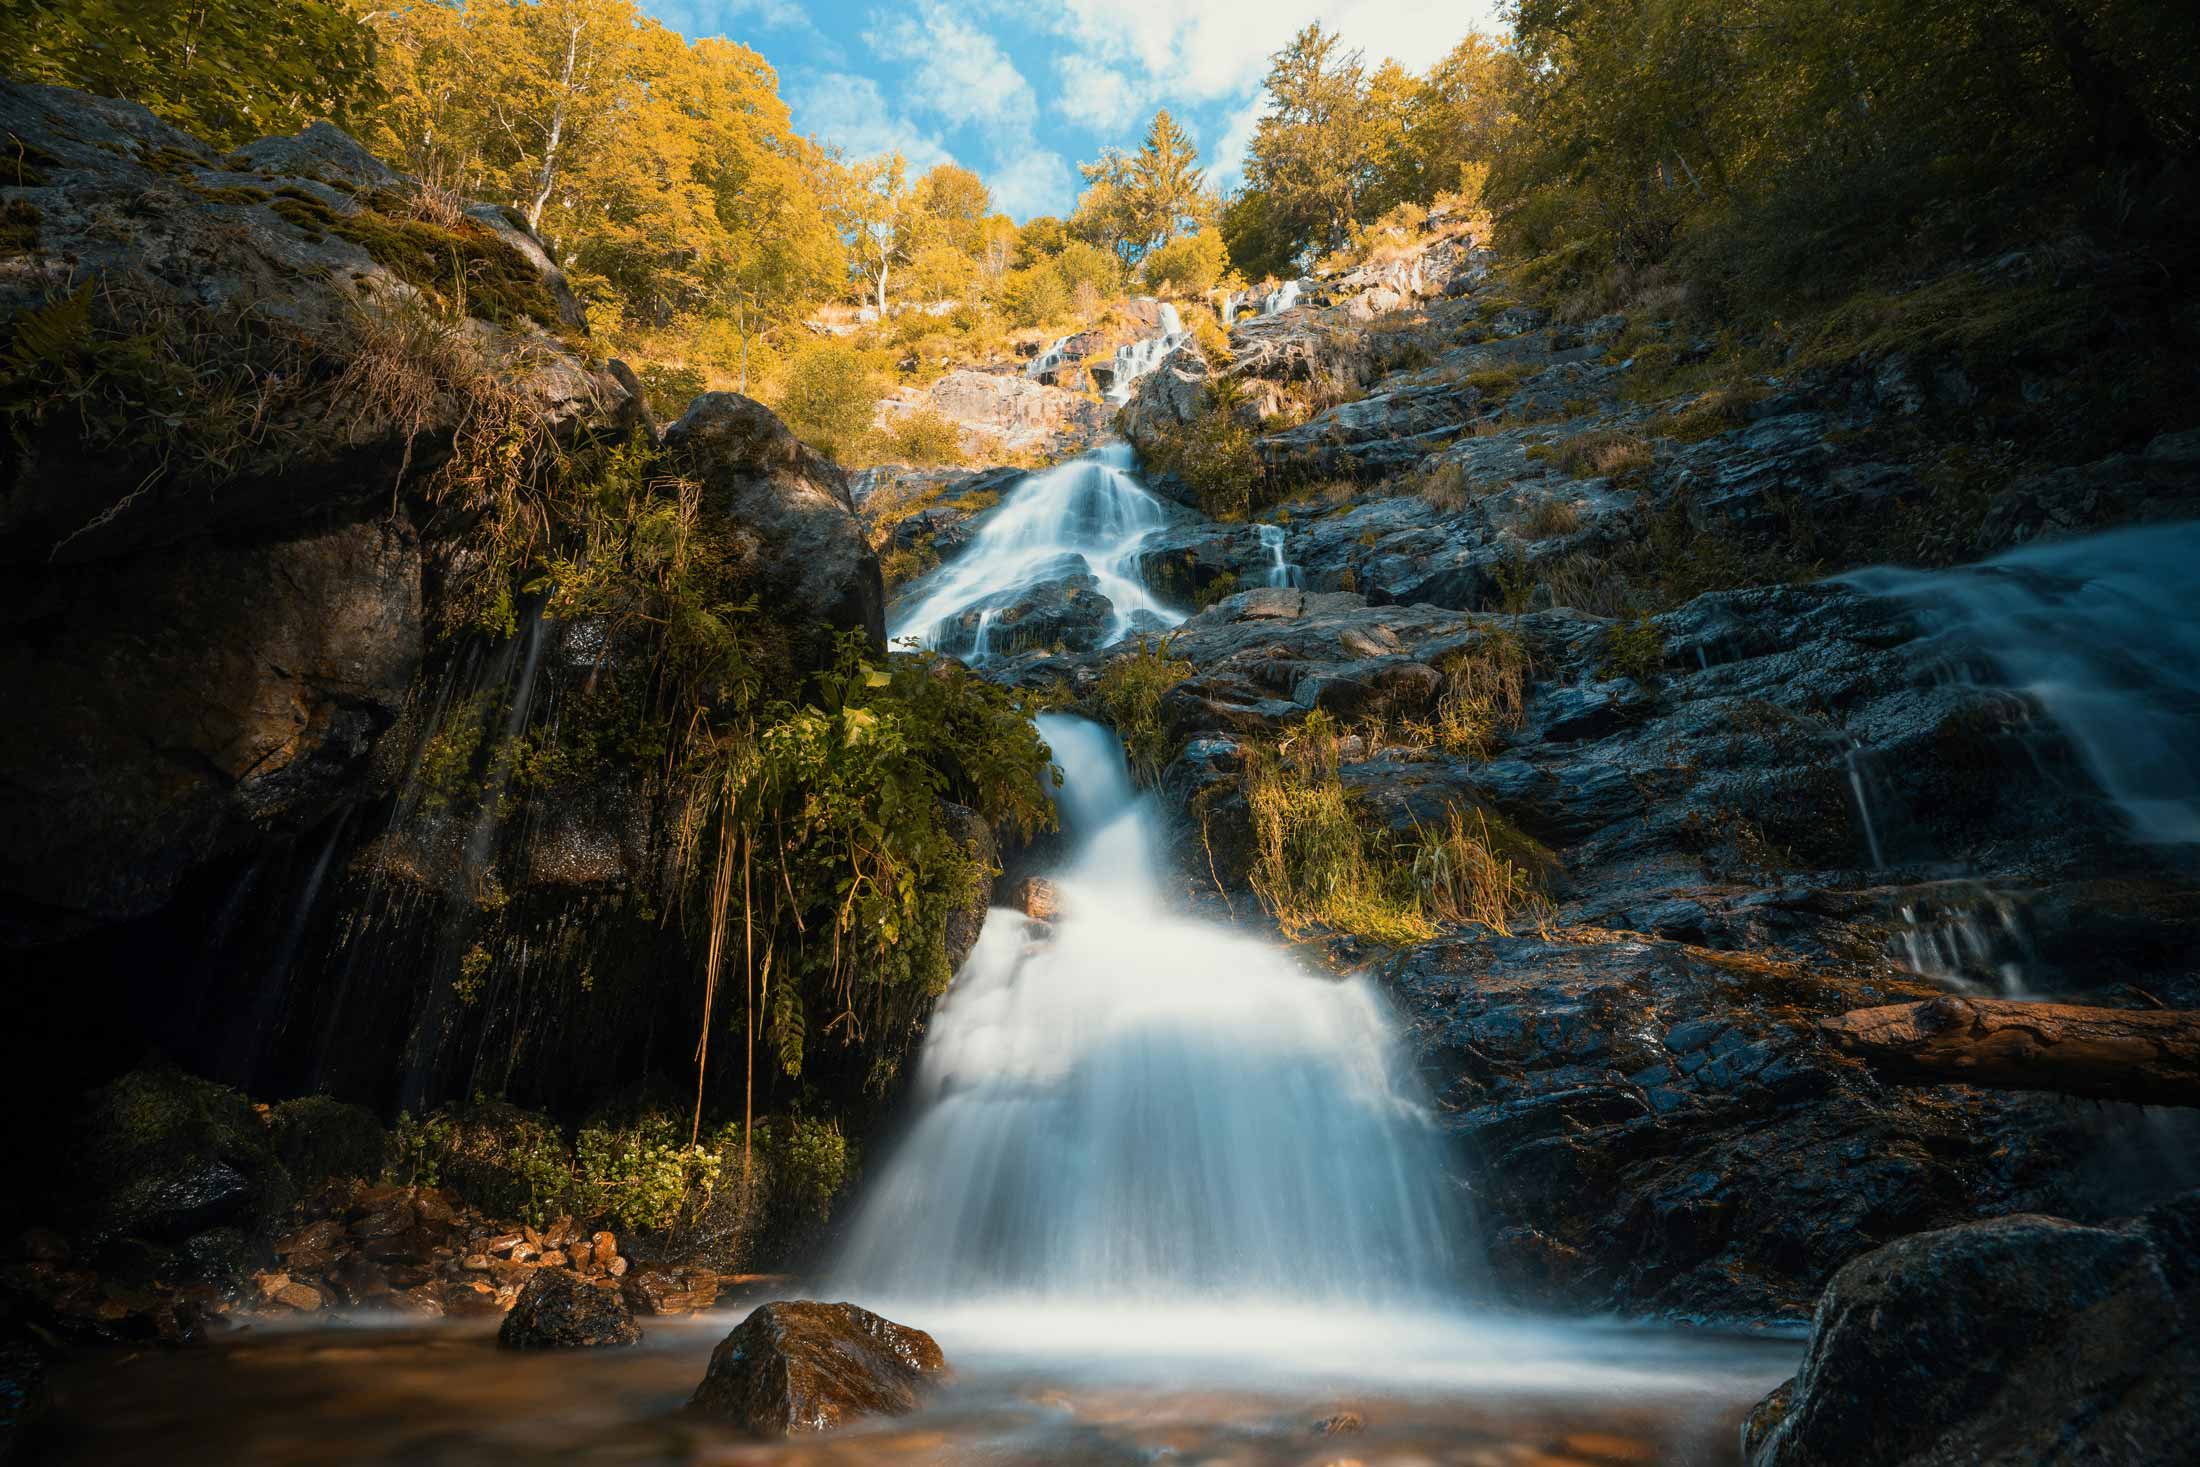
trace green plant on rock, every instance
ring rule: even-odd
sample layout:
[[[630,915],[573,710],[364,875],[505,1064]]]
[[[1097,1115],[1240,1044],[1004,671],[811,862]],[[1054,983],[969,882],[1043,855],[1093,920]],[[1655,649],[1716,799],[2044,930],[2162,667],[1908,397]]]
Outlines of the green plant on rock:
[[[1645,613],[1614,625],[1605,632],[1601,668],[1605,677],[1626,676],[1646,686],[1657,681],[1662,673],[1665,651],[1664,637]]]
[[[1219,520],[1241,520],[1261,506],[1266,472],[1251,430],[1238,418],[1236,383],[1220,378],[1210,388],[1210,399],[1204,410],[1190,422],[1157,430],[1144,445],[1145,461],[1154,472],[1172,475],[1191,489],[1202,511]]]
[[[1173,752],[1170,734],[1161,717],[1161,701],[1168,691],[1194,674],[1192,663],[1172,655],[1173,636],[1164,636],[1157,640],[1141,637],[1136,648],[1113,658],[1102,671],[1095,691],[1099,705],[1123,744],[1130,767],[1141,780],[1152,783]]]
[[[1299,937],[1318,926],[1394,945],[1428,940],[1436,930],[1421,910],[1409,867],[1391,847],[1388,835],[1356,809],[1338,774],[1335,726],[1317,710],[1280,748],[1248,748],[1240,783],[1249,815],[1252,857],[1248,877],[1257,898],[1288,935]]]

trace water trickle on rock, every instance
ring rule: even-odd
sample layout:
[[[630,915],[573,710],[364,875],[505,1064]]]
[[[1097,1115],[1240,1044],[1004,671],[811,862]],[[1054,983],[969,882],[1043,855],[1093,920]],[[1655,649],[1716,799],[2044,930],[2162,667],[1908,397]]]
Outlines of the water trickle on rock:
[[[1457,1294],[1471,1230],[1448,1176],[1447,1158],[1382,998],[1366,980],[1310,977],[1270,943],[1170,911],[1160,888],[1159,816],[1152,796],[1135,792],[1113,732],[1085,720],[1050,714],[1039,721],[1066,775],[1058,804],[1075,853],[1057,879],[1061,916],[1049,926],[998,908],[932,1023],[914,1078],[915,1117],[907,1137],[870,1184],[832,1278],[858,1297],[977,1307],[1006,1300],[1108,1308],[1140,1300],[1180,1305],[1423,1307]]]
[[[2172,845],[2200,844],[2200,576],[2200,523],[2134,528],[2011,552],[1977,565],[1941,571],[1872,568],[1842,578],[1863,591],[1910,601],[1967,669],[1982,655],[1996,684],[2031,698],[2072,745],[2091,777],[2141,842]]]
[[[889,635],[895,640],[909,638],[977,664],[993,654],[1004,630],[1019,618],[1001,616],[1049,585],[1087,578],[1112,609],[1094,644],[1107,645],[1140,630],[1166,630],[1184,618],[1151,594],[1138,570],[1138,556],[1145,539],[1166,521],[1163,506],[1134,478],[1129,445],[1114,444],[1028,477],[983,523],[964,554],[917,587],[915,601],[896,611]]]
[[[1262,544],[1271,557],[1266,583],[1269,588],[1294,589],[1304,585],[1302,568],[1286,559],[1286,541],[1284,529],[1279,525],[1260,523],[1256,528]]]

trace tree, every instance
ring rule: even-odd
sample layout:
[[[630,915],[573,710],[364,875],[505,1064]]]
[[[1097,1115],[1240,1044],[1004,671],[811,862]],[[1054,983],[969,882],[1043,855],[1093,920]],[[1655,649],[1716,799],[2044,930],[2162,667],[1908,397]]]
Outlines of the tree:
[[[1070,233],[1116,253],[1126,265],[1136,264],[1147,252],[1212,220],[1215,206],[1191,140],[1165,109],[1157,112],[1137,153],[1108,149],[1097,161],[1079,166],[1088,185],[1069,224]]]
[[[1273,57],[1264,83],[1272,109],[1258,121],[1246,163],[1246,190],[1266,194],[1269,227],[1280,230],[1300,248],[1323,254],[1343,245],[1353,224],[1367,217],[1363,202],[1376,178],[1367,78],[1359,51],[1344,49],[1338,36],[1314,23],[1299,32],[1290,45]]]
[[[1142,271],[1149,288],[1159,292],[1196,296],[1213,289],[1228,271],[1230,262],[1223,236],[1219,230],[1210,227],[1195,234],[1179,237],[1151,251],[1142,262]]]
[[[374,64],[375,36],[340,0],[0,0],[0,33],[10,37],[7,70],[21,80],[64,85],[137,102],[218,148],[232,148],[261,137],[293,132],[318,119],[353,127],[381,100]]]
[[[868,284],[881,320],[889,314],[889,284],[893,270],[908,259],[918,234],[905,160],[899,152],[837,168],[832,204],[836,222],[853,255],[853,266]]]

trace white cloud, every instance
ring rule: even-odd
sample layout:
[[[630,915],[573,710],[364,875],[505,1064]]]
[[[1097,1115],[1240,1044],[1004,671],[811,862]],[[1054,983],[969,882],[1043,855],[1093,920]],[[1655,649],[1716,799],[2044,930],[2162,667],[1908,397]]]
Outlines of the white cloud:
[[[878,16],[863,38],[881,58],[912,63],[913,69],[904,92],[913,101],[955,126],[975,124],[1020,126],[1027,133],[1037,104],[1031,86],[993,38],[934,1],[919,6],[917,15]]]
[[[940,162],[954,161],[939,137],[919,127],[890,108],[876,81],[866,77],[841,73],[819,73],[804,77],[789,95],[797,126],[831,146],[842,148],[851,158],[868,158],[898,150],[918,173]]]
[[[1256,93],[1252,99],[1230,114],[1219,137],[1207,152],[1208,177],[1211,185],[1225,192],[1242,182],[1244,165],[1258,121],[1266,110],[1266,94]]]
[[[815,26],[799,0],[655,0],[646,7],[648,12],[683,35],[692,38],[715,36],[745,41],[747,32],[755,29],[800,35],[821,55],[838,64],[843,52]]]
[[[1077,179],[1072,169],[1059,153],[1033,147],[986,173],[985,180],[997,207],[1019,221],[1041,214],[1066,215],[1074,203]]]
[[[1123,133],[1144,119],[1149,98],[1147,89],[1124,72],[1082,53],[1072,52],[1057,58],[1056,67],[1062,90],[1055,103],[1056,110],[1071,121],[1104,133]]]
[[[1495,0],[1238,0],[1067,0],[1062,25],[1081,50],[1101,62],[1133,63],[1158,90],[1194,102],[1239,96],[1259,82],[1269,58],[1307,24],[1318,21],[1377,62],[1390,57],[1417,71],[1434,62],[1471,28],[1497,28]]]

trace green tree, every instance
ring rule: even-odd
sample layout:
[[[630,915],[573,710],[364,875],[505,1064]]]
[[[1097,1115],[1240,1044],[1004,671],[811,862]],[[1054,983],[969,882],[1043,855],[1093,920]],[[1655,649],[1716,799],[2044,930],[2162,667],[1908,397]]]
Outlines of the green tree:
[[[1303,250],[1324,254],[1344,244],[1354,223],[1363,221],[1377,175],[1367,74],[1359,51],[1344,48],[1339,37],[1314,23],[1302,30],[1287,47],[1273,57],[1264,83],[1271,110],[1257,122],[1245,169],[1247,190],[1266,195],[1267,224]]]
[[[1196,145],[1164,108],[1153,117],[1141,147],[1133,154],[1110,148],[1094,163],[1079,165],[1087,185],[1068,227],[1072,234],[1114,252],[1128,265],[1137,263],[1146,253],[1212,220],[1216,206],[1198,162]]]
[[[374,63],[374,34],[340,0],[0,0],[0,32],[9,38],[7,70],[21,80],[63,85],[140,102],[170,122],[222,149],[266,136],[291,133],[318,119],[352,128],[381,98]]]
[[[837,167],[831,203],[837,225],[850,250],[852,266],[872,297],[882,321],[889,313],[889,287],[894,270],[908,260],[921,236],[904,157],[898,153]]]

